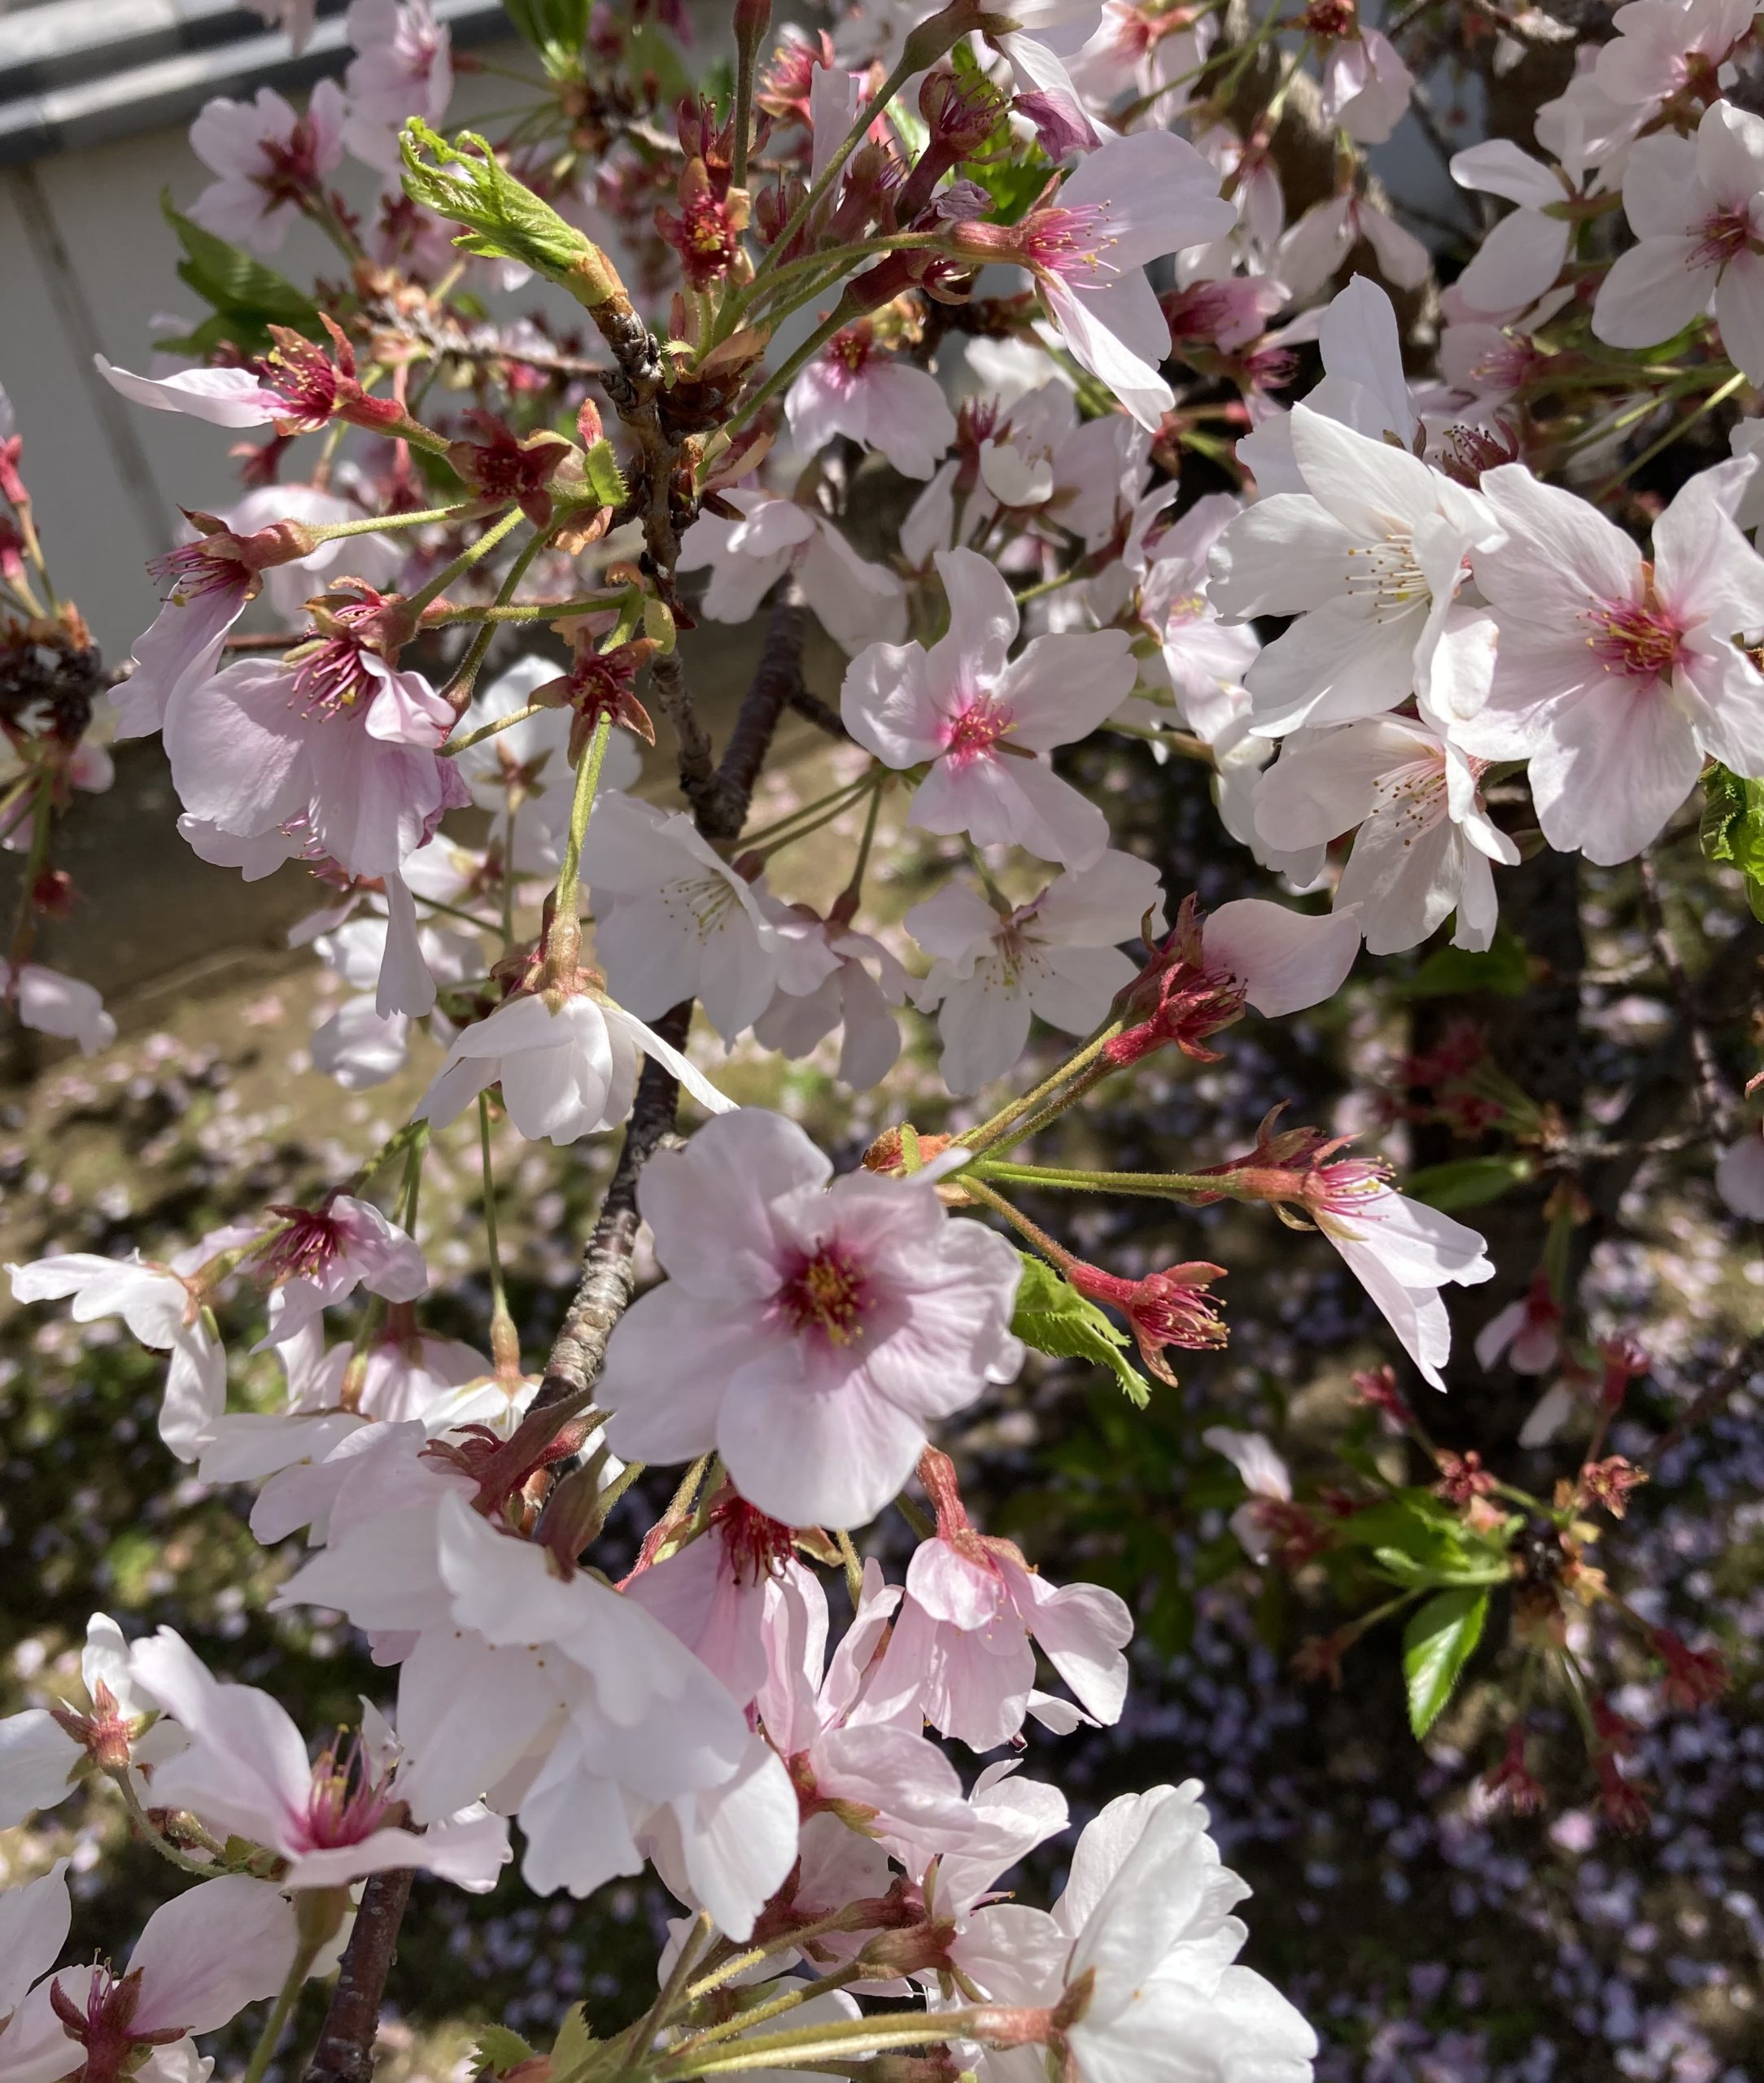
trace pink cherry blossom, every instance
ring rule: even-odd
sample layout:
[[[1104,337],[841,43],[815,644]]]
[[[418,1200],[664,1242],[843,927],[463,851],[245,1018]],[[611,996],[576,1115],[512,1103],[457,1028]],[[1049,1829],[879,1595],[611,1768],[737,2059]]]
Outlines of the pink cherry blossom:
[[[1623,182],[1624,209],[1639,242],[1616,260],[1597,292],[1592,324],[1599,338],[1617,347],[1643,348],[1671,338],[1713,304],[1727,357],[1754,383],[1764,380],[1764,118],[1718,101],[1705,110],[1693,142],[1667,131],[1640,140],[1629,154]]]
[[[74,1771],[90,1758],[108,1771],[130,1764],[146,1717],[152,1714],[155,1704],[135,1683],[131,1649],[115,1621],[102,1613],[90,1616],[80,1664],[85,1706],[67,1701],[54,1709],[29,1708],[0,1720],[0,1829],[12,1829],[35,1813],[57,1805],[72,1790]]]
[[[879,452],[904,476],[922,479],[932,477],[939,460],[956,439],[956,422],[936,378],[876,349],[870,325],[865,321],[837,334],[822,354],[805,368],[786,395],[786,409],[792,436],[803,455],[814,455],[841,435]]]
[[[1036,211],[1015,228],[961,226],[980,257],[1015,259],[1031,271],[1063,343],[1081,365],[1110,388],[1142,426],[1155,430],[1174,400],[1158,368],[1168,355],[1168,330],[1143,268],[1164,255],[1224,236],[1236,221],[1236,209],[1220,196],[1218,176],[1192,146],[1166,130],[1152,129],[1108,139],[1066,178],[1052,204]]]
[[[429,0],[352,0],[345,20],[349,40],[358,54],[351,62],[343,81],[347,104],[343,141],[354,156],[386,174],[396,174],[400,166],[397,138],[400,126],[414,114],[434,125],[440,122],[452,98],[453,79],[450,32],[437,20]]]
[[[949,1462],[928,1449],[919,1466],[937,1510],[937,1535],[918,1547],[907,1570],[906,1594],[889,1645],[884,1686],[897,1669],[909,1677],[926,1720],[976,1750],[988,1750],[1016,1736],[1031,1706],[1037,1644],[1093,1721],[1109,1726],[1119,1719],[1125,1700],[1128,1672],[1124,1651],[1133,1632],[1131,1616],[1119,1596],[1098,1586],[1080,1583],[1056,1587],[1030,1568],[1014,1544],[980,1535],[963,1506]]]
[[[1022,1353],[1008,1329],[1020,1264],[1005,1240],[979,1224],[950,1218],[930,1185],[858,1171],[830,1182],[831,1165],[797,1126],[775,1115],[749,1108],[709,1123],[681,1153],[662,1151],[644,1170],[639,1200],[669,1282],[640,1299],[613,1331],[597,1391],[613,1448],[627,1459],[679,1462],[716,1448],[741,1495],[771,1516],[790,1524],[862,1525],[899,1491],[924,1444],[928,1422],[967,1406],[990,1381],[1011,1378]]]
[[[190,368],[160,378],[146,378],[114,366],[101,353],[93,358],[98,372],[111,387],[133,403],[151,410],[181,413],[220,427],[239,428],[265,425],[289,415],[289,404],[249,368]]]
[[[898,1058],[902,1037],[892,1007],[905,1002],[910,981],[898,960],[878,940],[831,917],[823,920],[806,906],[785,905],[764,891],[755,893],[778,934],[780,952],[776,989],[769,1006],[753,1025],[756,1041],[795,1060],[806,1055],[836,1028],[844,1030],[836,1076],[854,1090],[868,1090],[880,1083]]]
[[[1362,238],[1369,246],[1386,279],[1400,288],[1417,288],[1431,273],[1431,260],[1426,246],[1364,196],[1348,191],[1312,206],[1283,235],[1273,259],[1273,271],[1296,300],[1312,295],[1331,279]]]
[[[45,1976],[24,1997],[0,2034],[0,2075],[9,2083],[45,2083],[87,2068],[89,2059],[102,2072],[155,2074],[154,2055],[228,2024],[247,2006],[277,1993],[294,1965],[298,1937],[294,1910],[277,1886],[236,1873],[201,1882],[153,1912],[132,1950],[126,1975],[119,1976],[107,1964],[80,1965]],[[33,1910],[32,1939],[39,1945],[60,1912],[50,1900]]]
[[[316,23],[317,0],[245,0],[249,9],[270,27],[285,28],[289,35],[292,55],[298,56],[306,49]]]
[[[1637,107],[1643,120],[1696,77],[1711,76],[1751,29],[1755,9],[1750,0],[1631,0],[1610,18],[1618,36],[1596,50],[1592,69],[1599,90],[1618,107]]]
[[[1264,1436],[1215,1425],[1202,1432],[1202,1442],[1230,1460],[1251,1496],[1232,1513],[1229,1525],[1246,1554],[1259,1566],[1265,1565],[1274,1550],[1275,1531],[1264,1507],[1290,1504],[1292,1494],[1291,1476],[1282,1458]]]
[[[411,1302],[427,1290],[428,1273],[421,1253],[413,1239],[371,1203],[341,1192],[330,1195],[316,1207],[274,1207],[271,1212],[282,1218],[282,1226],[268,1234],[255,1256],[255,1269],[272,1289],[269,1334],[261,1343],[284,1343],[295,1336],[324,1309],[343,1302],[359,1284],[393,1302]]]
[[[348,636],[338,635],[292,666],[279,659],[242,659],[191,685],[187,679],[173,691],[164,718],[164,740],[179,797],[189,814],[239,839],[257,839],[298,823],[350,874],[378,877],[392,873],[431,836],[443,811],[468,800],[464,782],[435,751],[454,723],[453,712],[420,673],[396,669]]]
[[[874,645],[855,658],[844,680],[841,711],[853,736],[892,768],[929,766],[910,802],[911,821],[933,832],[965,832],[978,845],[1010,841],[1069,867],[1086,867],[1104,851],[1109,832],[1102,810],[1053,773],[1048,756],[1054,748],[1089,734],[1131,690],[1136,674],[1124,631],[1037,637],[1015,661],[1008,657],[1020,619],[1008,584],[989,562],[968,550],[939,552],[935,561],[951,608],[950,631],[928,650],[919,644]]]
[[[972,1093],[1014,1068],[1027,1044],[1032,1014],[1070,1034],[1085,1036],[1102,1022],[1115,995],[1133,981],[1138,970],[1119,944],[1137,940],[1148,912],[1155,932],[1163,927],[1162,891],[1155,867],[1132,856],[1109,850],[1089,867],[1059,876],[1029,902],[1002,916],[972,888],[953,880],[906,915],[906,928],[935,960],[915,997],[922,1011],[937,1010],[943,1050],[939,1068],[953,1093]]]
[[[1485,705],[1455,733],[1468,753],[1489,759],[1528,758],[1534,804],[1549,844],[1605,865],[1631,859],[1657,836],[1694,786],[1705,753],[1744,775],[1764,775],[1764,679],[1731,638],[1764,626],[1764,565],[1730,517],[1757,464],[1740,457],[1693,477],[1655,523],[1651,566],[1628,535],[1573,492],[1539,483],[1522,465],[1504,465],[1483,476],[1483,491],[1507,534],[1504,544],[1478,552],[1475,574],[1500,630],[1491,690]]]
[[[1548,1275],[1541,1272],[1534,1276],[1525,1295],[1495,1314],[1478,1334],[1474,1348],[1478,1365],[1491,1371],[1504,1357],[1515,1373],[1535,1375],[1549,1372],[1561,1359],[1563,1311],[1553,1299]]]
[[[135,1652],[137,1679],[190,1739],[190,1747],[155,1770],[154,1793],[167,1806],[186,1809],[220,1829],[264,1845],[287,1862],[282,1884],[294,1889],[342,1887],[372,1872],[413,1867],[453,1881],[471,1893],[487,1892],[509,1856],[506,1824],[489,1814],[440,1821],[419,1835],[388,1818],[399,1795],[395,1784],[377,1775],[360,1747],[328,1749],[312,1764],[298,1727],[277,1701],[255,1687],[217,1682],[174,1631],[164,1627]]]
[[[189,215],[204,228],[252,251],[268,254],[277,251],[299,212],[301,199],[312,194],[343,159],[344,98],[336,81],[321,79],[314,88],[306,111],[299,115],[272,88],[262,87],[251,103],[216,98],[206,103],[191,128],[190,147],[218,177],[191,204]]]

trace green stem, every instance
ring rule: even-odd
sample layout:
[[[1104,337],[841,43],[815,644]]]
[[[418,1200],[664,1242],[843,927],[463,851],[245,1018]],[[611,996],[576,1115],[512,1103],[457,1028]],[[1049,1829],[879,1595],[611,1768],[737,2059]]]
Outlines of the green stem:
[[[501,541],[523,517],[520,506],[511,506],[487,531],[413,594],[406,596],[401,605],[415,615],[442,595],[452,582],[474,566]]]
[[[457,519],[482,503],[476,498],[448,506],[382,516],[370,516],[334,524],[310,524],[308,532],[318,541],[322,542],[398,529],[445,522]]]
[[[1229,1174],[1146,1173],[1076,1170],[997,1163],[988,1159],[970,1168],[977,1177],[1003,1183],[1045,1187],[1054,1190],[1118,1193],[1161,1199],[1183,1199],[1194,1194],[1241,1199],[1261,1199],[1235,1191]]]
[[[871,2015],[836,2024],[806,2027],[775,2034],[758,2035],[731,2046],[710,2046],[700,2053],[661,2058],[655,2072],[667,2083],[690,2076],[768,2068],[795,2068],[820,2059],[833,2059],[896,2048],[942,2045],[954,2040],[990,2037],[980,2029],[984,2016],[976,2010],[958,2010],[935,2014],[915,2013]]]
[[[872,98],[863,107],[819,178],[813,183],[757,267],[754,280],[764,279],[777,255],[788,250],[795,237],[841,177],[847,160],[867,134],[873,122],[916,70],[924,69],[923,59],[906,51]]]
[[[508,606],[516,589],[546,542],[550,539],[551,531],[538,529],[513,559],[499,588],[493,608],[482,614],[482,627],[478,630],[443,692],[446,697],[462,708],[475,683],[476,677],[495,635],[497,625],[495,609]]]
[[[956,1140],[978,1155],[998,1143],[1006,1130],[1056,1093],[1066,1082],[1090,1065],[1120,1029],[1120,1021],[1111,1021],[1032,1091],[1015,1100],[976,1128],[963,1132]],[[1013,1135],[1011,1142],[1021,1138]]]
[[[1736,373],[1671,427],[1669,430],[1610,477],[1600,488],[1597,497],[1605,497],[1676,443],[1698,418],[1718,406],[1744,385],[1747,379],[1743,373]]]
[[[551,929],[548,939],[546,964],[548,981],[554,983],[571,981],[581,941],[579,915],[580,857],[612,727],[611,715],[603,713],[597,720],[590,744],[578,766],[570,826],[555,892]]]
[[[519,623],[589,614],[616,604],[624,589],[613,588],[588,595],[556,601],[498,602],[490,607],[464,607],[448,609],[426,618],[426,630],[463,622]]]
[[[495,719],[460,737],[451,739],[437,750],[440,755],[452,757],[472,748],[546,710],[550,705],[532,702],[514,712]]]
[[[732,437],[773,395],[787,387],[801,369],[854,314],[847,312],[843,299],[835,311],[777,369],[771,374],[724,426],[723,433]]]
[[[229,1869],[218,1862],[194,1860],[174,1845],[156,1828],[142,1806],[129,1780],[127,1766],[107,1770],[107,1775],[118,1788],[132,1822],[149,1845],[164,1858],[179,1869],[203,1879],[212,1879]]]
[[[489,1097],[487,1090],[478,1094],[479,1136],[483,1208],[494,1321],[509,1318],[500,1248],[491,1151]]]
[[[282,2036],[319,1950],[316,1944],[303,1941],[298,1947],[290,1968],[263,2028],[241,2082],[260,2083]]]
[[[837,802],[842,810],[855,801],[864,788],[875,785],[874,767],[854,782],[845,784],[757,831],[743,834],[739,843],[744,850],[764,845],[795,825]]]

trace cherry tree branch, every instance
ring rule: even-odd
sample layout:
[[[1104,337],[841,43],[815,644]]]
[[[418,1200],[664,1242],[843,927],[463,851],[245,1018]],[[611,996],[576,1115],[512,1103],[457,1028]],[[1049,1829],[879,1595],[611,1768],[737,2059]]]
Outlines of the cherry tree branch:
[[[343,1952],[337,1982],[321,2033],[305,2074],[304,2083],[370,2083],[382,2001],[414,1877],[411,1869],[375,1872],[366,1882],[353,1929]]]

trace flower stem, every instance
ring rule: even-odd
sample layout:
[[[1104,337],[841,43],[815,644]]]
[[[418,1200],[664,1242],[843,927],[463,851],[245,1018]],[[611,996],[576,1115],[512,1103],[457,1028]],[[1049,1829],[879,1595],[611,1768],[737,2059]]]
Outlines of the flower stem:
[[[1006,1148],[1023,1138],[1027,1129],[1006,1137],[1006,1131],[1042,1106],[1074,1077],[1093,1064],[1112,1037],[1120,1032],[1121,1022],[1112,1020],[1032,1091],[1013,1101],[976,1128],[965,1131],[956,1140],[978,1154],[1002,1143]]]
[[[574,970],[581,942],[579,913],[580,857],[612,727],[610,714],[599,716],[589,745],[578,766],[570,821],[554,897],[552,917],[546,948],[547,981],[555,984],[569,980]]]
[[[287,1976],[263,2028],[241,2082],[260,2083],[284,2033],[319,1950],[317,1943],[303,1939],[298,1947]]]
[[[774,2034],[758,2035],[732,2045],[714,2044],[661,2059],[655,2073],[666,2083],[695,2076],[738,2072],[744,2069],[792,2068],[823,2059],[836,2059],[896,2048],[941,2045],[953,2039],[985,2038],[983,2013],[970,2009],[933,2014],[914,2013],[871,2015],[834,2024],[804,2027]]]
[[[1234,1187],[1229,1174],[1146,1173],[1063,1169],[996,1162],[986,1159],[970,1168],[967,1174],[1007,1184],[1046,1187],[1058,1190],[1119,1193],[1180,1200],[1198,1194],[1212,1198],[1259,1199],[1264,1196],[1242,1193]]]
[[[444,592],[448,585],[487,555],[524,517],[519,505],[513,505],[471,544],[414,593],[405,596],[402,605],[406,611],[415,616]]]

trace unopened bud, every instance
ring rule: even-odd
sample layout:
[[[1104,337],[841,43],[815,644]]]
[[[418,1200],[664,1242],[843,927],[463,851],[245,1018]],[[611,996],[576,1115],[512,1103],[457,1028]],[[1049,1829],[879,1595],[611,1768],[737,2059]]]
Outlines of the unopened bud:
[[[63,870],[46,867],[34,878],[31,884],[30,900],[32,910],[39,915],[59,920],[67,919],[72,915],[76,893],[72,877]]]

